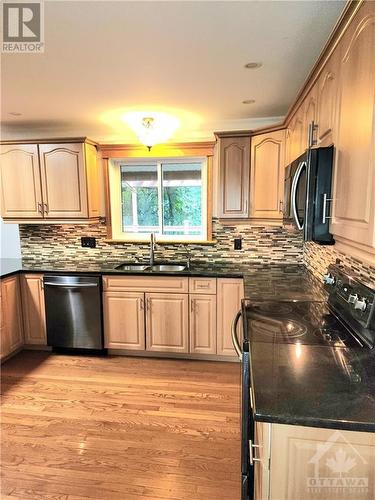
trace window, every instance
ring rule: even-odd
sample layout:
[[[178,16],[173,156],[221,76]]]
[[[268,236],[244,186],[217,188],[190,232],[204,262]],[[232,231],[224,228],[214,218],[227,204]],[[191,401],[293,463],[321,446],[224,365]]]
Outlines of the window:
[[[184,158],[146,161],[124,160],[115,160],[110,167],[110,181],[112,224],[113,239],[132,240],[149,240],[151,232],[156,233],[158,241],[198,241],[207,240],[207,164],[206,159],[198,158]]]

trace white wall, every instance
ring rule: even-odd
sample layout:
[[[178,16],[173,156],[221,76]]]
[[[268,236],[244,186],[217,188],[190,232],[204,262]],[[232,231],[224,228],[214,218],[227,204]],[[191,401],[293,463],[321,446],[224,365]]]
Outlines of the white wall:
[[[21,258],[20,242],[19,233],[19,229],[17,224],[4,224],[3,220],[0,217],[0,258]]]

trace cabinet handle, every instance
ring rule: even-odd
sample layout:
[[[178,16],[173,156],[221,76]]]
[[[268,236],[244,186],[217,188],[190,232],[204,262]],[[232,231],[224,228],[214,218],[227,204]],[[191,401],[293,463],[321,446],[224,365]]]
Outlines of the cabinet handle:
[[[152,299],[148,298],[146,300],[146,310],[150,312],[151,312],[151,300]]]
[[[195,303],[194,299],[191,299],[191,311],[193,314],[194,310],[194,301]]]
[[[40,278],[40,289],[43,290],[44,289],[44,285],[43,278]]]
[[[281,199],[279,202],[279,212],[283,213],[283,202]]]
[[[140,309],[143,310],[144,310],[144,300],[142,297],[140,300]]]
[[[47,203],[43,203],[44,209],[45,214],[48,214],[48,204]]]
[[[37,203],[37,208],[38,212],[42,215],[44,215],[43,212],[43,204],[40,202]]]
[[[254,462],[261,462],[261,459],[259,458],[255,458],[253,454],[253,449],[256,448],[260,448],[260,445],[256,445],[252,443],[252,440],[249,440],[249,461],[251,466],[255,465],[254,464]]]

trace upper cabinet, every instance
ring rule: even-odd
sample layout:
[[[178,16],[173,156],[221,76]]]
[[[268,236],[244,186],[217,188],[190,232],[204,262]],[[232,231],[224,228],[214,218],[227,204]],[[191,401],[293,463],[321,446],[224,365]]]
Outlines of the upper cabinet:
[[[375,2],[365,2],[359,11],[342,39],[340,55],[339,102],[339,115],[336,151],[332,232],[339,237],[364,246],[362,250],[375,247],[375,118],[374,114],[375,104]]]
[[[339,50],[335,50],[324,67],[319,77],[317,84],[317,102],[318,106],[317,111],[317,124],[318,122],[317,138],[319,146],[329,146],[335,142],[334,138],[337,128],[336,124],[337,118],[337,101],[339,78]]]
[[[252,137],[251,157],[251,208],[250,213],[251,217],[264,219],[271,218],[282,218],[283,191],[284,185],[285,147],[285,130],[281,130],[260,135]]]
[[[296,112],[290,122],[288,128],[288,163],[292,162],[302,154],[304,150],[305,140],[307,133],[304,129],[305,123],[304,108],[305,107],[301,106]]]
[[[39,219],[43,218],[41,182],[38,153],[38,145],[19,144],[15,145],[1,146],[1,195],[2,215],[3,219],[12,218],[20,219],[27,218]]]
[[[1,146],[1,182],[2,216],[4,220],[12,222],[51,222],[76,221],[95,219],[99,218],[99,166],[97,162],[96,148],[93,144],[86,142],[73,142],[71,143],[45,144],[13,144]]]
[[[250,166],[250,135],[242,136],[230,137],[217,134],[219,142],[218,146],[219,154],[218,184],[219,188],[218,203],[218,214],[219,218],[249,218]]]

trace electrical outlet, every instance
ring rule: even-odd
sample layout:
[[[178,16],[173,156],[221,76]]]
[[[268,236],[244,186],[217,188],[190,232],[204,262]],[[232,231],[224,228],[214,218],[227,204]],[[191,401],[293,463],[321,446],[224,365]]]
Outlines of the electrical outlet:
[[[240,237],[238,237],[234,239],[234,250],[241,250],[242,248],[242,238]]]
[[[81,237],[81,245],[82,247],[91,248],[95,248],[96,246],[96,238],[92,237]]]

